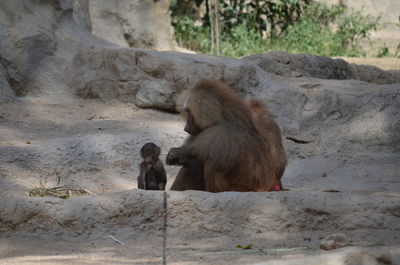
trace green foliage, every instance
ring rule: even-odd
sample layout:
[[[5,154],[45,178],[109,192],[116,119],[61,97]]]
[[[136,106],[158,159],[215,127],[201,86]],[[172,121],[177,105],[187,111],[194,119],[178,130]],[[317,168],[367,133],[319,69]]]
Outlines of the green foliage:
[[[234,57],[241,57],[250,54],[257,53],[261,53],[265,51],[267,47],[266,42],[261,36],[261,35],[257,33],[255,29],[250,27],[245,24],[239,24],[233,28],[231,34],[223,34],[221,45],[221,53],[223,56]]]
[[[305,53],[329,56],[362,56],[366,54],[359,44],[361,40],[369,38],[369,33],[378,27],[378,19],[370,16],[366,16],[359,12],[351,12],[345,15],[346,8],[339,6],[328,7],[324,4],[310,0],[285,0],[281,1],[265,0],[245,2],[245,0],[225,0],[220,3],[219,13],[221,29],[221,52],[222,56],[239,57],[256,53],[262,53],[272,50],[280,50],[295,53]],[[172,4],[172,10],[171,14],[178,45],[203,53],[210,53],[211,49],[210,28],[207,15],[196,20],[190,17],[188,10],[189,4],[193,11],[196,7],[193,1],[183,0],[174,0]],[[184,11],[179,11],[181,6],[185,7]],[[197,5],[204,1],[197,0]],[[383,49],[381,56],[385,56]]]
[[[279,1],[267,0],[254,1],[236,0],[226,0],[221,3],[222,31],[226,31],[234,30],[237,25],[245,25],[261,35],[268,31],[272,35],[276,35],[280,32],[285,31],[288,26],[293,24],[300,18],[304,8],[308,4],[313,0],[283,0]]]
[[[388,47],[385,44],[383,47],[382,46],[378,52],[377,57],[379,57],[380,58],[389,56],[390,54]]]
[[[314,3],[308,7],[299,22],[289,27],[285,33],[281,38],[272,39],[270,42],[272,48],[288,51],[294,53],[305,53],[328,56],[364,56],[365,53],[359,44],[360,40],[368,38],[370,30],[375,30],[378,24],[378,19],[368,16],[364,16],[359,12],[354,12],[344,17],[344,7],[334,6],[329,8],[325,5],[318,3]],[[336,30],[332,26],[333,22],[337,26]]]
[[[249,250],[253,248],[253,244],[249,244],[244,246],[240,245],[237,245],[236,248],[239,248],[245,250]]]
[[[343,52],[345,56],[364,56],[365,54],[360,45],[358,44],[360,40],[369,38],[370,31],[377,29],[379,18],[375,18],[369,15],[365,17],[361,12],[357,11],[352,13],[348,16],[341,17],[341,18],[338,22],[338,29],[335,35],[337,35],[340,41],[340,44],[347,50]]]
[[[187,16],[177,17],[173,18],[172,23],[174,27],[177,42],[179,46],[187,48],[196,51],[204,53],[209,53],[211,44],[209,37],[209,28],[207,27],[195,26],[193,20]]]

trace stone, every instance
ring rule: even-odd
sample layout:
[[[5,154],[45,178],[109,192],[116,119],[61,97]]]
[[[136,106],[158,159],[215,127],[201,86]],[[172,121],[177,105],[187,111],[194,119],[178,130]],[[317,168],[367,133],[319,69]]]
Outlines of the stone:
[[[332,234],[322,239],[320,243],[320,247],[325,250],[330,250],[344,247],[349,246],[351,242],[346,235],[342,234]]]
[[[115,1],[103,0],[89,0],[90,12],[90,17],[92,33],[97,36],[123,47],[127,47],[147,49],[168,50],[173,50],[175,45],[173,38],[173,31],[169,14],[169,1],[164,1],[144,0],[140,1],[122,0]]]
[[[0,104],[3,103],[5,103],[16,99],[16,97],[14,92],[9,85],[7,76],[6,71],[2,65],[1,63],[0,65]]]

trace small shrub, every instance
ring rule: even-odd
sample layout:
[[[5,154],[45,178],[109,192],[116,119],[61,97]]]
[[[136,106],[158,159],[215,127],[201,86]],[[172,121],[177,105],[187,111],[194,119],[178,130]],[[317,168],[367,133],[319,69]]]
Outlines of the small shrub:
[[[377,56],[379,58],[386,57],[390,56],[390,53],[388,47],[385,45],[379,49]]]
[[[343,7],[335,6],[329,8],[325,5],[320,3],[314,3],[307,8],[304,15],[297,24],[290,26],[284,36],[270,41],[272,47],[276,49],[283,50],[294,53],[306,53],[318,55],[333,56],[364,56],[365,53],[359,44],[360,40],[368,38],[370,30],[375,30],[378,24],[378,19],[368,16],[364,16],[359,12],[355,12],[345,16]],[[332,26],[336,24],[336,29]]]
[[[223,56],[234,57],[241,57],[253,53],[261,53],[265,51],[267,47],[266,42],[254,29],[249,27],[245,24],[240,24],[233,28],[231,34],[224,34],[221,44],[221,53]]]
[[[209,38],[209,27],[204,27],[200,24],[195,26],[195,21],[187,16],[181,16],[179,17],[174,17],[172,21],[174,28],[175,32],[176,40],[179,46],[192,50],[204,53],[209,53],[211,45]]]

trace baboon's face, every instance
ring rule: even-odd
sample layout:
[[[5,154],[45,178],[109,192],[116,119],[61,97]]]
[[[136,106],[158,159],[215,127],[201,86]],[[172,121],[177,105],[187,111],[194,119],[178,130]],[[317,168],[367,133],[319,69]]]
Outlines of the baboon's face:
[[[186,125],[184,129],[185,131],[194,136],[199,134],[204,130],[213,126],[218,123],[221,119],[221,110],[220,103],[214,94],[199,90],[194,89],[188,96],[185,101],[183,105],[183,110],[186,117]]]

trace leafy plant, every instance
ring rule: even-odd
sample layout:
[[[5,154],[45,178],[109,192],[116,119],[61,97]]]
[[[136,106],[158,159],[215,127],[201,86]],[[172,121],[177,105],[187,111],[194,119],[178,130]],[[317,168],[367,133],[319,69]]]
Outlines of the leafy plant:
[[[266,49],[266,41],[252,28],[243,23],[233,28],[231,34],[224,34],[222,38],[221,49],[222,55],[232,57],[239,57],[247,55],[251,53],[263,53]]]
[[[305,53],[329,56],[362,56],[366,54],[359,44],[361,40],[369,38],[369,33],[377,28],[379,20],[371,16],[365,16],[360,12],[352,12],[345,14],[346,9],[342,6],[329,6],[312,0],[285,0],[281,1],[267,0],[252,1],[238,0],[220,0],[219,13],[221,32],[220,38],[221,56],[239,57],[250,54],[266,52],[270,50],[281,50],[293,53]],[[194,10],[205,1],[173,0],[171,14],[178,45],[203,53],[211,53],[211,29],[207,13],[202,17],[192,15],[187,10]],[[184,6],[187,9],[181,10]]]
[[[208,53],[210,48],[209,31],[209,27],[203,27],[200,25],[195,25],[195,21],[187,16],[183,16],[181,17],[177,17],[173,18],[172,23],[175,30],[176,40],[179,46],[187,48],[192,50],[201,52]]]
[[[227,30],[229,31],[234,29],[238,24],[240,25],[245,24],[256,32],[261,35],[268,35],[275,36],[284,31],[291,25],[295,23],[301,16],[306,5],[310,3],[313,0],[283,0],[279,1],[267,0],[256,1],[234,0],[230,0],[228,1],[222,1],[221,5],[222,27],[223,31]]]
[[[379,57],[380,58],[389,56],[390,54],[388,47],[385,44],[383,47],[382,46],[378,52],[377,57]]]
[[[289,27],[284,35],[280,38],[270,40],[270,46],[276,49],[288,51],[294,53],[305,53],[329,56],[363,56],[365,53],[359,44],[359,41],[369,37],[369,32],[376,29],[378,23],[378,19],[368,16],[364,16],[359,12],[355,12],[345,16],[344,14],[345,8],[338,6],[334,6],[330,8],[323,4],[319,3],[313,3],[306,9],[304,14],[298,23]],[[331,25],[336,24],[336,29]]]

